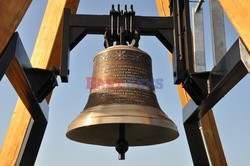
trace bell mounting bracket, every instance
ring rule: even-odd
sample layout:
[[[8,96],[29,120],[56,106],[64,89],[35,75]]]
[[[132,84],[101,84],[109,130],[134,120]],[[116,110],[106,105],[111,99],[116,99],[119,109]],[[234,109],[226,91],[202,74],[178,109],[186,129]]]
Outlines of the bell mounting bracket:
[[[137,30],[133,28],[133,19],[135,15],[135,13],[133,9],[133,5],[130,6],[130,11],[127,11],[127,5],[125,5],[125,9],[124,13],[123,10],[120,10],[120,5],[118,5],[118,10],[116,11],[114,7],[114,5],[112,5],[112,7],[110,11],[110,27],[107,27],[107,29],[104,34],[104,45],[106,48],[112,46],[115,41],[117,45],[125,45],[129,44],[133,46],[138,47],[138,43],[140,38],[140,36]]]
[[[137,47],[141,35],[150,36],[156,36],[167,49],[173,54],[174,82],[179,83],[184,82],[184,75],[188,69],[185,64],[185,57],[191,57],[185,54],[192,53],[183,51],[186,46],[192,48],[184,43],[192,43],[190,42],[183,42],[183,40],[190,40],[191,35],[187,35],[191,32],[187,27],[188,21],[182,22],[184,14],[186,11],[183,5],[176,1],[171,2],[171,11],[172,15],[168,17],[137,16],[136,17],[132,4],[130,7],[129,12],[126,5],[124,11],[120,9],[120,5],[118,5],[118,9],[116,11],[114,5],[111,6],[110,15],[94,15],[72,14],[70,9],[66,8],[64,10],[63,33],[61,64],[59,72],[62,82],[68,82],[69,68],[69,52],[88,34],[97,34],[104,35],[104,47],[110,47],[115,43],[119,45],[129,45]]]

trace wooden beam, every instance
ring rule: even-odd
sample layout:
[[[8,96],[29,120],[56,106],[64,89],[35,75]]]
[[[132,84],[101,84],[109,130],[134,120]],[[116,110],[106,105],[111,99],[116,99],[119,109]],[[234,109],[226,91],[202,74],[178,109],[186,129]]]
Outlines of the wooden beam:
[[[8,50],[10,49],[11,51],[7,51],[11,54],[15,54],[15,56],[12,60],[6,72],[6,76],[7,76],[12,85],[15,89],[19,97],[22,99],[23,103],[26,107],[30,113],[32,115],[33,119],[38,121],[41,123],[47,123],[47,116],[48,112],[43,112],[40,108],[40,104],[42,103],[38,103],[35,95],[32,89],[32,85],[33,85],[31,81],[35,81],[34,80],[30,80],[29,81],[27,73],[28,75],[27,69],[31,69],[31,65],[28,57],[25,50],[20,38],[19,37],[18,33],[15,33],[15,34],[12,38],[10,43],[7,48]],[[44,101],[45,105],[46,101]]]
[[[171,12],[170,14],[170,7],[169,7],[171,0],[155,0],[157,7],[159,16],[163,16],[165,17],[170,16]]]
[[[214,166],[227,166],[227,162],[225,157],[222,145],[220,139],[217,127],[215,121],[212,109],[200,120],[202,128],[202,133],[204,137],[206,144],[209,157],[211,163],[210,164]]]
[[[213,113],[211,109],[201,120],[200,122],[202,126],[203,130],[201,131],[204,137],[209,155],[211,164],[215,166],[223,166],[227,165],[220,139]],[[156,4],[158,9],[159,16],[168,16],[170,15],[170,11],[169,6],[171,0],[156,0]],[[177,87],[179,94],[182,106],[183,107],[187,104],[190,99],[190,97],[187,92],[183,89],[181,85],[177,85]],[[169,51],[169,56],[172,63],[172,55]]]
[[[17,0],[19,1],[13,0],[0,0],[0,18],[1,22],[0,27],[0,36],[1,34],[0,41],[0,56],[1,58],[1,54],[7,45],[9,41],[16,29],[22,19],[30,4],[32,0]]]
[[[57,67],[59,66],[61,47],[62,25],[62,21],[63,11],[65,7],[71,8],[72,12],[76,12],[80,0],[49,0],[46,9],[44,16],[38,36],[32,56],[31,63],[33,67],[44,68],[49,68],[53,65]],[[0,157],[0,165],[9,166],[16,165],[19,157],[23,154],[20,154],[22,148],[25,146],[24,141],[28,136],[31,123],[31,117],[29,113],[24,105],[19,98],[13,115],[1,150]]]
[[[27,111],[25,106],[19,98],[18,101],[14,111],[13,114],[5,139],[3,143],[0,155],[1,160],[0,161],[0,165],[3,166],[11,166],[16,165],[21,148],[22,150],[22,145],[25,139],[25,135],[29,133],[29,127],[30,123],[32,124],[29,112]]]
[[[250,4],[250,1],[248,0],[241,0],[237,1],[233,0],[219,0],[219,1],[221,5],[231,22],[235,28],[239,35],[242,39],[249,52],[250,52],[250,20],[249,22],[250,14],[249,8]]]

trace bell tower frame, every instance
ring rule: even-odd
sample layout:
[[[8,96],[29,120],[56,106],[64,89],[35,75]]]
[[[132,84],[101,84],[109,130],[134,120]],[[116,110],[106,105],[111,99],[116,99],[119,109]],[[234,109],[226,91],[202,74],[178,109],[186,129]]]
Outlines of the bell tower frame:
[[[207,78],[212,75],[208,73],[196,73],[191,69],[185,85],[185,90],[181,85],[177,85],[183,109],[183,116],[185,129],[194,165],[227,165],[214,118],[211,107],[218,102],[221,97],[220,95],[216,101],[209,99],[221,92],[219,88],[214,87],[210,94],[206,94],[207,89],[199,86],[209,79],[213,84],[225,87],[225,82],[229,77],[233,77],[232,68],[236,67],[237,71],[245,70],[239,80],[233,79],[232,85],[229,89],[225,89],[227,92],[249,72],[249,67],[245,62],[249,62],[249,59],[241,60],[246,54],[249,55],[250,49],[250,23],[248,20],[250,13],[247,7],[248,5],[241,1],[235,6],[233,0],[218,0],[223,9],[239,34],[240,38],[226,54],[224,60],[222,58],[222,63],[226,63],[235,60],[239,63],[233,65],[217,83],[211,78]],[[26,89],[33,88],[28,86],[30,80],[23,81],[10,71],[17,68],[19,73],[24,73],[22,78],[28,77],[19,62],[18,58],[13,55],[16,63],[12,63],[10,68],[4,68],[0,66],[0,73],[6,74],[11,82],[19,82],[13,86],[21,98],[18,100],[3,145],[0,151],[0,165],[33,165],[41,143],[46,126],[46,122],[41,126],[41,122],[37,123],[39,118],[39,114],[47,110],[47,103],[49,103],[51,93],[47,97],[45,102],[42,106],[36,101],[34,105],[38,104],[35,110],[28,106],[30,99],[22,93],[22,88],[26,86]],[[39,33],[31,59],[30,64],[34,68],[39,68],[47,71],[50,66],[59,67],[61,51],[62,29],[62,23],[64,8],[70,8],[73,14],[76,12],[80,0],[48,0],[47,6]],[[4,56],[8,47],[14,39],[18,41],[15,37],[14,33],[17,27],[31,2],[30,0],[21,0],[17,3],[13,0],[2,0],[0,3],[0,17],[2,21],[0,28],[1,37],[0,42],[0,63],[9,66],[5,62]],[[169,6],[171,6],[171,0],[156,0],[158,11],[160,16],[169,16],[171,12]],[[200,93],[196,96],[190,87],[195,87]],[[215,71],[221,66],[219,62],[212,71]],[[237,55],[234,57],[231,56],[236,49]],[[182,3],[190,3],[186,0],[181,0]],[[12,59],[7,58],[8,62],[12,62]],[[204,130],[199,130],[200,124]],[[196,79],[202,77],[202,80]],[[197,84],[191,84],[192,81]],[[209,105],[211,100],[213,104]],[[48,29],[43,27],[49,26]],[[184,50],[189,52],[192,50]],[[170,58],[174,57],[170,54]],[[10,55],[15,53],[11,52]]]

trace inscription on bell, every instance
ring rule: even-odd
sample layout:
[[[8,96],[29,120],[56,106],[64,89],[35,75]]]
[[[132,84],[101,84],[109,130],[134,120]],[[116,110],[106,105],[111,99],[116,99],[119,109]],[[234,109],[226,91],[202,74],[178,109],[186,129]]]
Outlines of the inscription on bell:
[[[152,107],[159,108],[156,97],[152,90],[132,89],[127,89],[124,88],[120,89],[100,89],[94,93],[91,93],[89,97],[88,104],[87,102],[86,108],[88,107],[92,107],[97,105],[108,104],[116,103],[121,104],[136,104],[152,106]],[[100,99],[98,100],[93,100],[95,99]]]
[[[136,104],[145,105],[146,104],[144,100],[140,100],[130,99],[124,99],[118,98],[113,100],[115,100],[115,103],[122,104]]]
[[[120,89],[101,89],[97,92],[102,94],[102,96],[108,96],[106,95],[115,96],[131,96],[143,98],[147,98],[151,99],[153,94],[152,91],[148,90],[136,89],[128,89],[122,88]]]
[[[113,66],[106,66],[102,68],[102,71],[106,74],[111,74],[109,75],[113,78],[121,79],[134,78],[141,78],[150,77],[150,75],[151,73],[143,68],[135,66],[125,65],[115,65]]]
[[[96,55],[94,59],[94,64],[93,77],[101,80],[97,87],[91,88],[91,92],[90,97],[86,106],[87,108],[99,105],[104,105],[116,103],[125,104],[147,105],[152,107],[159,108],[156,97],[154,91],[154,86],[148,83],[152,81],[152,71],[151,60],[150,56],[146,53],[136,48],[125,46],[118,46],[103,51]]]

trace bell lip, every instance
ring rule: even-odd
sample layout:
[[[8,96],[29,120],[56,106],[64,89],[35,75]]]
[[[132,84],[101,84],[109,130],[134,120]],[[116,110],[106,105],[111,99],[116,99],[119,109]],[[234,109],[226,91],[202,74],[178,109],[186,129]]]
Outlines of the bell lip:
[[[95,60],[95,58],[101,54],[103,54],[105,52],[113,50],[122,50],[120,49],[126,50],[130,50],[140,52],[146,55],[150,58],[150,61],[152,61],[152,60],[149,54],[146,52],[142,50],[137,47],[132,46],[128,45],[113,45],[115,46],[111,46],[103,50],[95,55],[93,59],[93,63]]]
[[[127,140],[130,147],[141,146],[143,146],[156,145],[170,142],[178,138],[179,137],[179,133],[176,127],[176,130],[170,128],[166,128],[159,126],[145,124],[131,123],[130,124],[126,123],[125,122],[125,127],[126,125],[135,126],[142,126],[143,128],[148,127],[155,128],[159,131],[160,130],[164,132],[168,133],[168,136],[165,135],[160,137],[157,137],[155,141],[153,137],[153,139],[145,138],[144,140],[137,142],[128,138],[127,139],[125,134],[126,141]],[[112,125],[119,127],[119,124],[115,123],[112,123],[108,124],[100,124],[94,125],[81,127],[73,129],[74,130],[67,131],[66,136],[68,139],[81,143],[96,145],[103,146],[115,146],[115,144],[119,137],[118,138],[118,133],[117,131],[117,136],[116,138],[112,138],[111,141],[106,141],[101,139],[97,140],[94,140],[91,135],[90,137],[92,138],[85,138],[81,139],[77,138],[77,133],[80,131],[86,132],[84,130],[85,127],[87,127],[89,128],[85,130],[95,130],[96,126],[97,128],[100,126],[106,125],[110,128],[109,126]]]
[[[132,126],[139,130],[144,130],[147,126],[146,130],[153,131],[157,134],[148,134],[153,136],[147,139],[152,141],[145,141],[139,144],[130,141],[130,146],[143,146],[168,142],[176,139],[179,135],[177,127],[173,121],[169,119],[167,115],[163,113],[160,109],[148,106],[137,105],[131,104],[126,104],[126,108],[121,104],[112,104],[108,106],[97,106],[85,109],[69,126],[66,135],[69,139],[84,143],[100,145],[107,146],[114,146],[115,140],[114,135],[111,142],[107,141],[100,141],[101,136],[97,134],[99,141],[89,139],[87,135],[93,138],[96,136],[91,136],[92,133],[86,135],[83,133],[88,133],[91,131],[97,132],[97,130],[103,131],[109,128],[104,127],[110,127],[110,129],[117,127],[121,123],[127,126]],[[112,116],[101,114],[99,116],[100,111],[105,112],[110,108],[116,108],[110,112],[112,112]],[[162,133],[159,138],[153,141],[153,137],[158,135],[160,135],[156,133]],[[78,138],[79,134],[83,135],[83,139]],[[117,107],[120,107],[119,111],[115,112],[114,110],[117,110]],[[131,111],[128,111],[130,107],[135,109]],[[128,108],[127,112],[123,111]],[[87,118],[90,117],[90,119]],[[109,134],[112,135],[112,133]]]
[[[92,107],[85,109],[72,121],[68,128],[69,129],[71,129],[80,126],[86,126],[98,124],[100,124],[121,123],[121,120],[123,120],[122,124],[123,123],[147,124],[165,127],[167,125],[173,126],[173,129],[176,129],[177,127],[173,121],[159,108],[151,107],[151,106],[132,104],[123,104],[113,103],[115,104],[101,105],[100,105]]]

